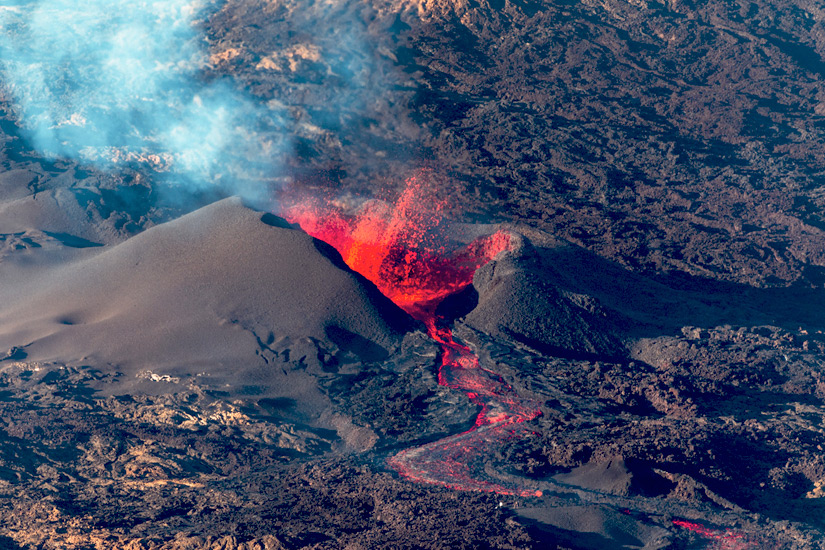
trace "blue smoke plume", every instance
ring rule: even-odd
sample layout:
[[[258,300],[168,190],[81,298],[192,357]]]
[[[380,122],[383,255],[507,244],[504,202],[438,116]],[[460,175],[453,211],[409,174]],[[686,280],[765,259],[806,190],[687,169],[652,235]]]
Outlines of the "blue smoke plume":
[[[222,190],[255,199],[265,192],[287,149],[284,115],[242,92],[232,81],[204,78],[208,57],[206,40],[195,24],[214,4],[184,0],[3,0],[0,10],[0,68],[7,94],[13,99],[17,117],[27,137],[44,156],[69,158],[105,169],[132,166],[157,173],[155,177],[193,191],[219,186]]]

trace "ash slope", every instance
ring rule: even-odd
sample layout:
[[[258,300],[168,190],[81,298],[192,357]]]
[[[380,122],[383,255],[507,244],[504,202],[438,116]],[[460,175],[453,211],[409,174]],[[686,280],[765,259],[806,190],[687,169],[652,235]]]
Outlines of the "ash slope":
[[[363,278],[347,269],[334,250],[289,226],[284,220],[247,209],[236,199],[224,200],[168,223],[158,225],[116,246],[86,249],[69,261],[59,261],[37,250],[25,252],[0,267],[4,284],[0,290],[0,348],[9,349],[9,359],[94,367],[107,372],[122,371],[125,391],[147,369],[185,380],[198,375],[203,383],[238,390],[239,380],[259,394],[289,395],[308,382],[295,383],[268,363],[298,340],[328,342],[328,347],[356,352],[361,360],[378,360],[399,344],[404,333],[413,325],[410,319]]]

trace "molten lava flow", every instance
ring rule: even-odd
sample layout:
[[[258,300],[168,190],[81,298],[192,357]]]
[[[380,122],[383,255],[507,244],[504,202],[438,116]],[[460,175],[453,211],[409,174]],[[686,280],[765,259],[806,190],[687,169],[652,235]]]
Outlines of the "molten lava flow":
[[[355,215],[349,215],[329,201],[303,201],[285,208],[283,214],[290,222],[299,224],[307,233],[335,247],[349,266],[373,282],[383,293],[411,315],[425,324],[429,334],[442,348],[438,379],[440,384],[466,392],[471,401],[481,407],[475,426],[466,432],[401,452],[390,459],[389,464],[404,476],[414,480],[465,490],[476,490],[535,497],[540,492],[508,488],[497,483],[476,479],[469,471],[470,460],[491,443],[503,441],[517,435],[517,425],[541,415],[537,405],[518,396],[500,376],[480,366],[478,358],[470,348],[454,339],[451,329],[440,324],[435,312],[442,300],[468,286],[476,269],[510,247],[510,235],[500,232],[475,241],[457,253],[450,253],[433,243],[433,234],[440,222],[444,203],[433,196],[425,185],[413,178],[395,203],[372,202],[365,205]]]
[[[469,471],[471,460],[483,452],[486,446],[506,440],[519,435],[518,424],[541,415],[536,403],[521,398],[495,373],[481,367],[478,358],[469,347],[455,341],[450,330],[446,328],[438,328],[433,324],[429,326],[430,336],[442,346],[441,364],[438,375],[439,384],[452,388],[465,391],[472,402],[482,407],[474,426],[468,431],[415,448],[405,450],[390,459],[389,464],[406,477],[419,481],[465,490],[475,490],[522,496],[541,496],[541,491],[508,488],[500,484],[474,478]]]
[[[721,550],[745,550],[754,547],[747,539],[744,533],[730,530],[718,530],[709,528],[697,523],[684,520],[673,520],[672,523],[677,526],[693,532],[707,539],[715,541],[713,548]]]

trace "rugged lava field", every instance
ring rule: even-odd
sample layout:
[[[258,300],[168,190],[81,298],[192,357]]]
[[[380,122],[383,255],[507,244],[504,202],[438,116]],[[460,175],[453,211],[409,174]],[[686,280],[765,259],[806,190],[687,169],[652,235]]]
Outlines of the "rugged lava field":
[[[812,0],[601,1],[443,0],[224,0],[194,8],[177,0],[145,28],[174,30],[163,36],[119,33],[117,47],[87,55],[94,41],[50,39],[100,18],[99,37],[138,12],[70,8],[61,0],[18,0],[0,11],[0,549],[337,549],[420,548],[695,549],[825,548],[825,86],[825,9]],[[203,60],[189,73],[171,47],[180,38],[180,51]],[[166,134],[154,119],[178,124]]]

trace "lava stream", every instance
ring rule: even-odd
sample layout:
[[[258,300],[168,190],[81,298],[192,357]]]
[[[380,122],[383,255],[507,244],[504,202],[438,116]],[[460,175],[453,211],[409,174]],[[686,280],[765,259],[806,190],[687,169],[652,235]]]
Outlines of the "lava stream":
[[[425,324],[429,334],[442,348],[438,377],[439,384],[465,392],[481,409],[474,426],[468,431],[401,452],[390,459],[388,463],[403,476],[413,480],[464,490],[476,490],[523,496],[538,496],[540,491],[512,488],[473,477],[469,465],[474,457],[481,455],[488,446],[519,435],[524,430],[518,425],[541,415],[536,403],[522,398],[497,374],[480,366],[478,357],[469,347],[455,340],[450,328],[440,324],[435,312],[442,299],[469,286],[476,269],[510,247],[510,235],[500,232],[477,240],[458,252],[450,253],[432,243],[433,230],[439,225],[444,204],[429,193],[429,188],[413,177],[408,181],[406,189],[393,205],[376,201],[365,205],[355,214],[349,215],[330,201],[304,200],[284,208],[283,214],[290,222],[299,224],[307,233],[335,247],[349,266],[369,279],[388,297],[412,316]]]
[[[466,392],[471,401],[482,407],[474,426],[468,431],[400,452],[389,460],[389,464],[402,475],[413,480],[464,490],[475,490],[522,496],[540,496],[542,491],[507,488],[500,484],[474,478],[470,471],[469,465],[474,457],[483,453],[486,447],[521,435],[520,423],[535,418],[541,414],[535,403],[521,398],[495,373],[481,367],[477,355],[468,347],[455,341],[449,329],[437,328],[434,323],[428,323],[429,335],[442,346],[442,357],[438,375],[439,384]]]
[[[704,538],[715,542],[711,548],[721,550],[745,550],[755,547],[743,532],[731,530],[720,530],[709,528],[698,523],[678,519],[672,521],[673,525],[696,533]]]

